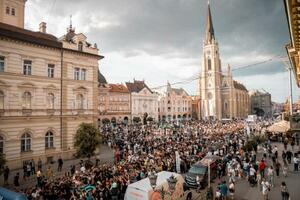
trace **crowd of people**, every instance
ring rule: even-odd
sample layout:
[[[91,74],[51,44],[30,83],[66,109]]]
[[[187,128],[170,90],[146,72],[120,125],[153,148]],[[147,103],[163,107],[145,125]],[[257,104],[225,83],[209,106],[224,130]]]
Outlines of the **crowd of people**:
[[[193,163],[199,160],[205,155],[210,154],[219,155],[223,160],[218,168],[218,174],[220,182],[216,189],[215,197],[221,199],[229,197],[233,198],[235,190],[236,178],[248,178],[250,185],[259,185],[266,200],[268,191],[274,184],[274,168],[277,174],[278,167],[285,169],[286,165],[278,164],[278,153],[276,153],[276,147],[272,147],[267,139],[262,147],[265,152],[264,156],[261,160],[257,160],[256,154],[257,148],[250,151],[245,151],[244,147],[249,136],[247,133],[246,122],[237,120],[224,123],[220,121],[211,122],[197,121],[189,121],[179,125],[173,124],[162,127],[157,124],[145,125],[134,125],[102,126],[101,131],[103,142],[109,146],[114,152],[114,162],[110,164],[100,164],[99,160],[93,163],[90,161],[81,161],[78,166],[70,165],[70,170],[63,176],[54,178],[51,166],[44,173],[40,167],[36,173],[37,183],[35,187],[28,188],[24,192],[29,199],[37,200],[42,199],[85,199],[90,200],[97,199],[101,200],[108,199],[123,199],[128,185],[146,177],[150,171],[166,171],[177,172],[175,155],[175,151],[179,152],[180,158],[180,173],[186,173]],[[275,157],[272,166],[268,166],[266,159]],[[261,132],[262,124],[253,129],[252,132]],[[60,158],[59,162],[58,171],[62,171],[62,165],[63,161]],[[227,185],[226,181],[226,173],[230,179]],[[287,188],[284,182],[281,188]],[[287,148],[286,157],[285,157],[288,164]],[[18,183],[14,185],[18,188]],[[298,158],[294,155],[293,159]]]

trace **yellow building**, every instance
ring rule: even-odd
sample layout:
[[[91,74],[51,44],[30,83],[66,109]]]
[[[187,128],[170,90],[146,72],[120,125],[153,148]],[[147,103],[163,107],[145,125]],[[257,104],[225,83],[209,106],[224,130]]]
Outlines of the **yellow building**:
[[[300,87],[300,59],[299,61],[300,55],[300,13],[300,1],[298,0],[284,0],[285,5],[285,9],[288,23],[290,36],[291,41],[289,42],[291,43],[286,46],[287,53],[289,57],[298,87]]]
[[[0,149],[5,156],[10,168],[21,168],[24,161],[42,159],[45,163],[56,159],[60,156],[64,159],[71,158],[74,153],[73,142],[76,131],[80,123],[85,122],[93,123],[97,122],[98,106],[98,60],[102,58],[99,54],[96,45],[92,46],[83,34],[77,34],[71,24],[66,34],[59,39],[46,32],[46,23],[42,22],[39,31],[36,32],[24,29],[24,18],[25,0],[1,0],[0,23]]]

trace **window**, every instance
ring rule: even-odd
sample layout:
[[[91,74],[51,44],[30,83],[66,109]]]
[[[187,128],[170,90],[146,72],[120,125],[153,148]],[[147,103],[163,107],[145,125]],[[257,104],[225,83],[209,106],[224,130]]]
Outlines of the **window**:
[[[86,69],[81,69],[81,79],[79,80],[86,80]]]
[[[46,149],[53,148],[54,148],[54,134],[50,131],[48,131],[45,136],[45,147]]]
[[[83,107],[84,103],[83,105],[84,99],[84,98],[82,94],[78,94],[76,99],[77,101],[77,109],[83,109],[84,105]]]
[[[211,59],[209,57],[208,62],[208,71],[212,70],[211,69]]]
[[[30,92],[24,92],[22,101],[22,105],[23,109],[31,109],[31,99],[32,97]]]
[[[4,139],[0,134],[0,154],[3,154],[4,152]]]
[[[4,92],[0,90],[0,109],[4,109]]]
[[[5,57],[1,56],[0,57],[0,72],[4,72],[5,61]]]
[[[12,8],[11,13],[11,15],[15,16],[15,8]]]
[[[74,73],[74,80],[80,80],[80,69],[79,68],[75,68]]]
[[[24,60],[23,65],[23,74],[26,75],[31,75],[32,67],[32,61],[30,60]]]
[[[48,64],[48,77],[50,78],[54,78],[54,65],[52,64]]]
[[[80,42],[78,44],[78,49],[79,51],[83,51],[83,44],[84,43]]]
[[[29,133],[24,133],[21,137],[21,152],[23,152],[30,151],[31,149],[31,137]]]
[[[50,109],[54,109],[54,105],[55,97],[53,93],[49,93],[47,97],[47,108]]]
[[[7,5],[6,10],[6,14],[10,14],[10,9]]]

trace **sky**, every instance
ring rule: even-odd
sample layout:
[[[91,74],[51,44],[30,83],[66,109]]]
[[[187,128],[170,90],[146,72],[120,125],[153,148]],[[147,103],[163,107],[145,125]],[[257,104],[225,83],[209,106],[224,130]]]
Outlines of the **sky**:
[[[97,43],[101,55],[106,56],[99,63],[101,73],[105,76],[109,83],[124,83],[128,81],[139,80],[145,80],[147,85],[151,88],[163,85],[168,81],[172,84],[176,82],[185,81],[198,74],[201,70],[203,41],[205,32],[207,13],[207,0],[30,0],[26,2],[25,28],[38,31],[39,22],[43,21],[47,23],[47,32],[59,37],[65,34],[70,22],[70,15],[72,15],[72,23],[77,33],[84,33],[91,44]],[[233,69],[240,68],[233,71],[234,79],[244,84],[248,90],[263,89],[272,94],[272,101],[279,102],[284,102],[289,95],[289,77],[280,56],[287,57],[284,46],[290,41],[286,17],[282,0],[210,0],[215,36],[219,44],[222,66],[226,70],[228,63]],[[191,95],[196,95],[198,82],[196,80],[183,84],[174,85],[174,87],[182,87]],[[300,90],[297,88],[293,76],[293,95],[295,100],[300,97]],[[274,60],[261,64],[253,65],[270,59]]]

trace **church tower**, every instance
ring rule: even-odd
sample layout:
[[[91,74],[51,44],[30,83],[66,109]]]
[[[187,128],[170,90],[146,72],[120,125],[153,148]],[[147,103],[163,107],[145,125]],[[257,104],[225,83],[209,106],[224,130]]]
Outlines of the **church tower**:
[[[201,112],[202,118],[207,119],[209,118],[220,119],[222,118],[222,109],[221,104],[222,106],[221,93],[221,79],[222,75],[221,68],[221,63],[219,54],[219,50],[218,43],[215,37],[210,6],[208,2],[208,11],[206,31],[205,38],[203,45],[203,55],[201,76],[199,80],[199,87],[200,91],[199,92],[201,99]]]
[[[25,4],[27,0],[0,0],[0,22],[3,23],[15,26],[24,29],[24,24],[25,18],[24,20],[25,8]]]

